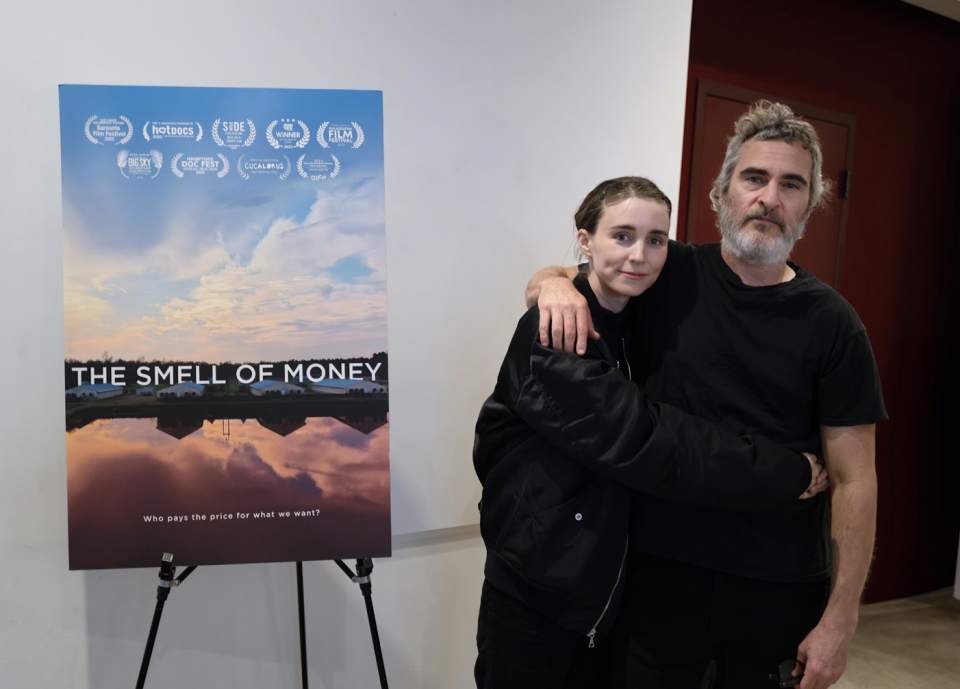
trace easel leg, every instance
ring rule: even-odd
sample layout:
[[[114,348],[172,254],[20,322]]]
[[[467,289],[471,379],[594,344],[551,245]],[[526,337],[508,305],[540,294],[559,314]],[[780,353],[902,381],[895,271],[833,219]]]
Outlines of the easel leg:
[[[387,679],[372,601],[372,585],[370,576],[373,569],[373,561],[369,558],[356,560],[357,571],[355,575],[341,560],[335,560],[336,564],[355,582],[359,584],[365,603],[378,670],[381,689],[388,689]]]
[[[304,590],[303,579],[303,565],[302,561],[297,561],[296,565],[298,597],[299,631],[300,643],[301,669],[301,680],[303,689],[309,689],[308,681],[307,652],[305,632]]]
[[[174,578],[176,568],[173,564],[173,554],[165,553],[162,558],[157,594],[157,602],[148,637],[137,682],[136,689],[143,689],[157,634],[160,620],[165,602],[172,587],[178,586],[197,566],[190,566],[178,577]]]

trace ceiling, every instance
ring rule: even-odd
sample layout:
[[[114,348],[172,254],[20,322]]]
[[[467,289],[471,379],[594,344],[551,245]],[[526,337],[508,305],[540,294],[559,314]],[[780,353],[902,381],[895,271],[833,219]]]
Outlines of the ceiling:
[[[903,1],[960,22],[960,0],[903,0]]]

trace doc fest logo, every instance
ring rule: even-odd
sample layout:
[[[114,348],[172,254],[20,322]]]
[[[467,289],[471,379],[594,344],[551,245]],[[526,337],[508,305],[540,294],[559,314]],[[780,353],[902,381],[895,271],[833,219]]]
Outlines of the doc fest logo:
[[[340,124],[332,124],[329,122],[323,122],[318,129],[317,134],[317,142],[324,148],[329,148],[330,146],[358,148],[364,143],[364,134],[360,125],[356,121],[346,125]]]
[[[170,166],[172,174],[179,178],[183,178],[188,173],[196,175],[215,174],[219,178],[225,177],[231,169],[228,159],[222,154],[216,154],[216,156],[190,156],[184,157],[184,153],[178,153],[171,160]]]
[[[117,165],[125,178],[155,178],[159,173],[162,167],[163,157],[161,153],[155,149],[145,153],[132,153],[126,150],[121,150],[117,157]]]
[[[218,146],[228,147],[234,150],[241,147],[247,147],[253,144],[256,138],[257,131],[252,119],[229,121],[218,118],[213,122],[211,129],[211,136]]]
[[[142,131],[143,136],[146,141],[166,139],[194,139],[199,142],[204,134],[203,129],[199,122],[157,122],[148,120],[144,125]]]
[[[240,158],[237,163],[237,169],[238,173],[243,179],[248,180],[253,176],[273,176],[283,180],[288,178],[292,170],[292,165],[290,159],[285,155],[280,158],[271,158],[253,157],[247,158],[245,154],[240,156]]]
[[[117,145],[126,145],[133,136],[133,126],[130,120],[122,114],[117,118],[101,118],[97,115],[92,115],[85,123],[84,130],[86,138],[95,145],[103,145],[108,142]]]
[[[286,149],[303,148],[309,143],[311,136],[309,127],[301,120],[290,119],[272,120],[268,126],[265,133],[266,142],[275,149]]]

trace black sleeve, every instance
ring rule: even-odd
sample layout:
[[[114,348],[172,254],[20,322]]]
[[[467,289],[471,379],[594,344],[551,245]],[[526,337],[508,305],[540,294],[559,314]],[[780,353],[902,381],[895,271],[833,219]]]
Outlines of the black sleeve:
[[[739,437],[668,405],[649,402],[643,390],[623,376],[620,371],[602,360],[583,358],[541,346],[535,337],[529,345],[528,365],[515,401],[517,414],[562,453],[587,468],[638,491],[671,501],[746,511],[769,511],[797,499],[808,486],[812,475],[805,457],[759,436]]]
[[[820,423],[827,426],[848,426],[878,423],[888,418],[883,401],[879,377],[873,353],[866,332],[861,328],[852,335],[845,338],[827,369],[818,381],[818,405],[820,412]]]

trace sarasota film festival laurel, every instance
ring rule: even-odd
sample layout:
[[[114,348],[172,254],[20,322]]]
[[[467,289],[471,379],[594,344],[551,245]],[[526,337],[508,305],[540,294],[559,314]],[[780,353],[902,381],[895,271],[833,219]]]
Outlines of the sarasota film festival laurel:
[[[325,379],[362,380],[367,376],[374,382],[382,363],[371,364],[364,362],[345,362],[339,365],[318,363],[290,365],[284,364],[284,382],[308,380],[312,383],[319,383]],[[172,385],[192,382],[202,385],[226,385],[229,381],[218,378],[217,365],[211,365],[210,379],[202,378],[200,365],[168,365],[164,366],[139,366],[136,371],[138,385],[158,385],[163,382]],[[84,385],[84,378],[89,377],[89,384],[107,383],[117,386],[126,386],[125,366],[76,366],[69,369],[77,376],[77,386]],[[273,363],[262,363],[257,365],[243,364],[236,367],[236,382],[245,385],[270,379],[275,375]]]

